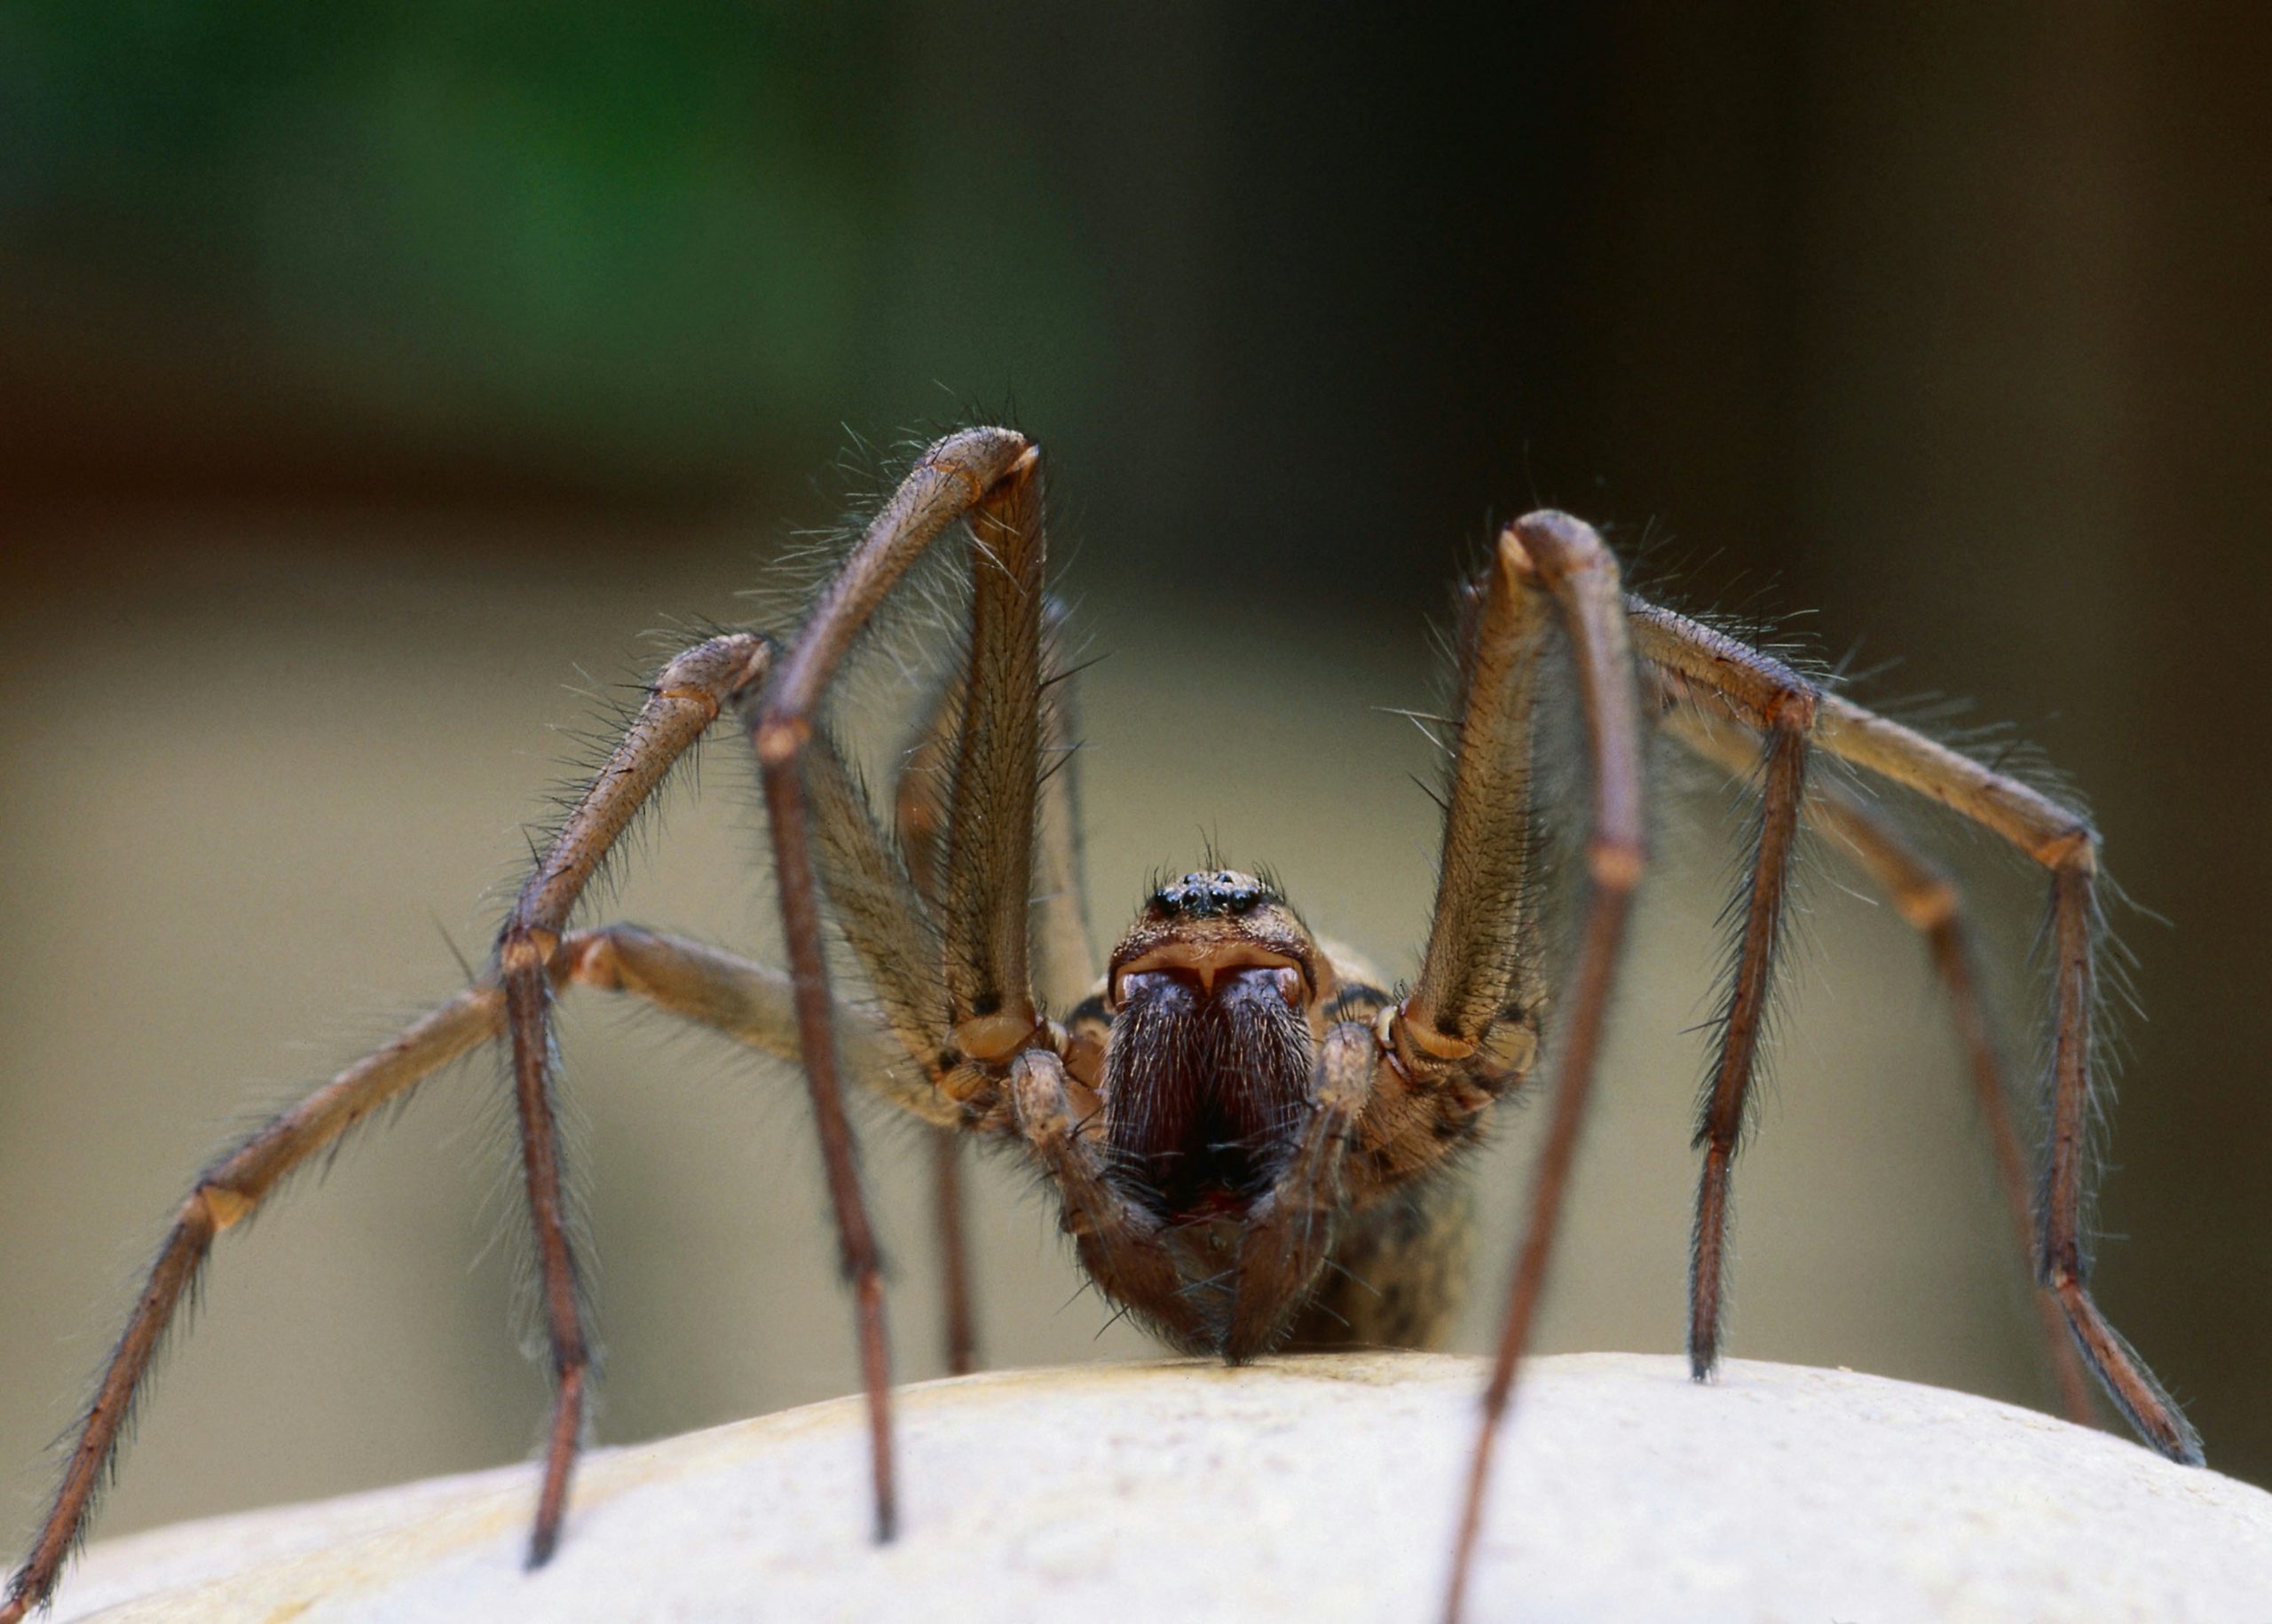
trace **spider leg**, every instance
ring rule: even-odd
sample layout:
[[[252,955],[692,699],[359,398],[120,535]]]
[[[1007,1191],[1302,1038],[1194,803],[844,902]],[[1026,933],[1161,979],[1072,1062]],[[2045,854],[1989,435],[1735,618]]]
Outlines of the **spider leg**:
[[[1045,755],[1036,808],[1033,921],[1038,984],[1044,1007],[1061,1015],[1086,996],[1098,979],[1088,926],[1078,838],[1070,678],[1061,648],[1065,615],[1061,603],[1045,603],[1043,650],[1049,698],[1041,713]],[[961,677],[937,685],[913,745],[906,752],[894,795],[895,834],[913,887],[935,912],[946,904],[940,890],[948,816],[948,784],[954,768],[954,722],[966,707]],[[962,1375],[977,1368],[978,1335],[965,1234],[959,1135],[947,1131],[934,1140],[934,1200],[943,1280],[943,1344],[950,1372]]]
[[[694,744],[729,698],[761,682],[769,664],[770,648],[753,635],[737,634],[713,639],[674,658],[659,674],[646,701],[526,880],[499,939],[496,960],[503,989],[527,1194],[538,1250],[540,1289],[554,1370],[556,1395],[540,1494],[528,1554],[532,1567],[548,1560],[556,1547],[581,1431],[589,1352],[575,1261],[569,1240],[553,1094],[555,1060],[548,966],[572,908],[610,849],[680,755]]]
[[[1041,1023],[1029,965],[1036,833],[1042,773],[1044,564],[1041,493],[1030,451],[974,516],[972,632],[948,802],[944,865],[940,875],[945,981],[957,1019],[956,1039],[964,1052],[982,1061],[999,1061],[1031,1041]]]
[[[829,680],[872,611],[915,558],[954,520],[970,514],[981,556],[974,598],[973,680],[961,743],[966,765],[975,740],[1015,760],[1018,742],[994,730],[994,675],[1006,619],[1014,645],[1022,618],[1005,614],[1005,597],[1027,596],[1033,627],[1022,821],[1016,815],[1020,787],[1014,776],[1004,781],[1006,826],[992,831],[996,880],[1014,877],[1016,885],[978,898],[982,912],[950,915],[941,925],[958,1035],[968,1023],[962,997],[974,982],[996,978],[993,1013],[1003,1012],[1006,983],[1027,1006],[1023,934],[1033,786],[1030,710],[1038,683],[1039,532],[1033,453],[1021,435],[982,428],[951,436],[931,447],[872,524],[807,621],[749,722],[766,802],[804,1064],[848,1275],[854,1283],[864,1378],[869,1409],[877,1538],[891,1538],[895,1518],[880,1259],[860,1190],[839,1081],[822,929],[814,834],[828,832],[806,798],[815,780],[815,714]],[[953,872],[963,862],[962,773],[958,763],[948,895],[958,906],[971,900]],[[998,951],[981,958],[969,936],[974,925]],[[990,564],[990,546],[999,546],[1011,564]],[[1027,556],[1035,579],[1027,591]]]
[[[122,1431],[131,1413],[138,1390],[178,1305],[219,1233],[246,1217],[282,1176],[361,1117],[431,1072],[494,1037],[502,1026],[502,998],[493,983],[469,989],[422,1018],[389,1045],[351,1067],[274,1118],[200,1174],[176,1216],[78,1429],[54,1502],[0,1609],[0,1624],[12,1624],[49,1599],[61,1569],[79,1542],[93,1501],[105,1482]]]
[[[906,753],[895,792],[895,833],[907,871],[918,893],[935,911],[941,903],[937,877],[945,813],[940,784],[951,763],[950,719],[962,709],[959,681],[941,683],[933,696],[914,745]],[[960,1133],[951,1128],[941,1128],[933,1136],[933,1197],[943,1294],[943,1344],[949,1373],[962,1376],[978,1368],[978,1335],[965,1227]]]
[[[932,1131],[934,1210],[940,1263],[943,1305],[943,1344],[948,1374],[965,1375],[979,1369],[979,1338],[966,1229],[960,1137],[954,1130],[942,1129]]]
[[[564,939],[550,969],[555,983],[628,995],[780,1060],[800,1060],[793,979],[783,972],[709,945],[625,923],[574,932]],[[885,1100],[917,1114],[937,1108],[927,1076],[909,1063],[889,1035],[861,1012],[839,1005],[834,1023],[854,1076]]]
[[[1679,618],[1633,608],[1635,643],[1662,685],[1677,698],[1705,672],[1761,740],[1750,769],[1759,784],[1760,815],[1755,850],[1745,892],[1734,973],[1720,1021],[1720,1052],[1702,1102],[1693,1145],[1704,1152],[1692,1242],[1688,1345],[1692,1373],[1700,1382],[1715,1371],[1719,1355],[1732,1162],[1747,1122],[1747,1105],[1766,1019],[1792,852],[1806,793],[1807,753],[1820,698],[1813,685],[1783,663],[1749,650],[1692,622],[1679,622],[1677,641],[1668,650],[1667,632]]]
[[[336,1144],[347,1131],[446,1066],[503,1034],[507,1022],[505,993],[493,975],[456,995],[260,1126],[199,1175],[179,1210],[80,1424],[52,1506],[0,1607],[0,1624],[12,1624],[48,1600],[63,1565],[77,1544],[151,1362],[178,1306],[218,1234],[248,1217],[293,1171]],[[627,992],[778,1056],[796,1058],[796,1036],[786,976],[711,948],[623,926],[570,934],[548,966],[549,981]],[[848,1011],[839,1017],[857,1045],[854,1057],[860,1072],[888,1093],[902,1086],[890,1074],[895,1047]]]
[[[2100,856],[2098,834],[2085,817],[2018,781],[1833,694],[1818,696],[1811,744],[1857,767],[1942,803],[2005,840],[2045,869],[2050,877],[2054,996],[2049,1143],[2040,1198],[2037,1261],[2039,1280],[2059,1302],[2076,1344],[2113,1403],[2147,1442],[2172,1459],[2197,1465],[2203,1458],[2197,1435],[2153,1376],[2099,1310],[2087,1287],[2091,1261],[2085,1210],[2088,1187]],[[1636,602],[1628,603],[1637,647],[1649,662],[1674,681],[1711,692],[1752,726],[1768,724],[1779,685],[1772,661],[1678,615]]]
[[[808,810],[812,861],[835,923],[856,956],[888,1023],[912,1060],[943,1080],[954,1071],[951,1021],[940,987],[939,957],[943,950],[935,903],[917,887],[923,870],[895,850],[873,816],[867,796],[825,730],[814,733],[802,760],[802,804]],[[942,1127],[956,1124],[955,1101],[943,1094],[927,1117]],[[742,720],[753,734],[762,723],[764,699],[759,695],[744,703]]]
[[[1972,939],[1960,891],[1953,878],[1913,847],[1886,818],[1850,791],[1817,782],[1808,788],[1803,816],[1834,838],[1924,940],[1964,1052],[2021,1254],[2032,1265],[2036,1234],[2024,1155],[2006,1095],[2001,1050],[1976,985]],[[1758,741],[1731,715],[1718,727],[1700,699],[1694,703],[1669,702],[1665,729],[1687,749],[1740,777],[1751,774],[1757,763]],[[2087,1426],[2094,1421],[2088,1379],[2058,1303],[2048,1292],[2032,1294],[2048,1360],[2067,1418]]]
[[[1700,1381],[1713,1372],[1718,1360],[1726,1234],[1733,1156],[1744,1128],[1767,1014],[1791,855],[1803,798],[1807,745],[1805,722],[1784,713],[1770,726],[1761,762],[1760,831],[1747,886],[1735,973],[1721,1023],[1721,1053],[1700,1114],[1693,1144],[1704,1150],[1692,1261],[1691,1310],[1688,1340],[1692,1373]]]
[[[1440,858],[1440,877],[1422,970],[1392,1023],[1392,1036],[1403,1071],[1416,1077],[1443,1075],[1471,1054],[1517,995],[1523,939],[1536,911],[1529,877],[1533,870],[1531,774],[1533,714],[1552,611],[1550,596],[1511,572],[1503,538],[1496,567],[1467,601],[1459,676],[1460,734]]]
[[[1061,1015],[1094,990],[1100,977],[1087,917],[1078,829],[1073,683],[1062,643],[1066,615],[1062,606],[1050,600],[1044,604],[1041,686],[1047,698],[1039,707],[1041,756],[1034,816],[1033,899],[1034,978],[1043,1005]],[[953,777],[958,769],[957,726],[966,707],[965,674],[959,673],[934,692],[914,743],[906,752],[894,792],[894,828],[901,856],[915,889],[936,913],[947,906],[943,892]]]
[[[1442,896],[1472,872],[1494,872],[1487,855],[1494,841],[1523,837],[1493,834],[1490,824],[1505,810],[1469,799],[1519,777],[1527,755],[1534,687],[1525,675],[1535,660],[1524,648],[1545,624],[1540,610],[1549,601],[1567,634],[1587,732],[1592,771],[1586,859],[1590,885],[1578,951],[1559,1013],[1560,1048],[1553,1108],[1479,1430],[1453,1557],[1444,1616],[1456,1620],[1463,1604],[1497,1427],[1506,1407],[1550,1255],[1593,1076],[1630,897],[1644,866],[1640,728],[1635,669],[1614,561],[1595,531],[1565,515],[1542,512],[1520,519],[1501,535],[1471,649],[1472,669],[1466,678],[1460,754],[1447,828],[1435,930],[1462,916]],[[1459,1045],[1473,1054],[1486,1031],[1446,1029],[1443,1013],[1458,1008],[1446,990],[1488,985],[1489,972],[1473,945],[1439,955],[1433,931],[1420,983],[1388,1024],[1399,1054],[1457,1059]],[[1514,945],[1487,912],[1468,929],[1473,943],[1503,957]]]
[[[1089,921],[1078,806],[1078,742],[1074,675],[1064,645],[1066,611],[1053,600],[1044,605],[1045,702],[1041,712],[1043,759],[1036,813],[1033,919],[1037,961],[1037,981],[1045,1007],[1061,1019],[1095,989],[1101,977]]]
[[[1030,452],[1020,452],[974,512],[973,620],[966,667],[938,693],[894,793],[898,852],[884,839],[865,798],[822,737],[808,732],[803,788],[812,820],[815,865],[835,916],[911,1054],[933,1072],[943,1097],[962,1108],[958,1125],[1001,1127],[1001,1066],[1024,1044],[1061,1041],[1042,1020],[1030,980],[1028,935],[1035,936],[1047,1005],[1069,1010],[1095,976],[1079,876],[1061,612],[1043,602],[1041,503]],[[947,1279],[947,1341],[951,1365],[966,1368],[974,1357],[974,1327],[962,1255],[958,1152],[946,1144],[935,1147],[935,1182]],[[745,713],[762,755],[776,696]]]

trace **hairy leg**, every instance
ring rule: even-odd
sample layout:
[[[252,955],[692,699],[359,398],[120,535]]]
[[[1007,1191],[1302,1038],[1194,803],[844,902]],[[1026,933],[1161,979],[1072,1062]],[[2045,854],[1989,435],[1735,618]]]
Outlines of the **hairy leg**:
[[[1026,563],[1014,544],[1025,541],[1030,513],[1033,620],[1038,620],[1039,534],[1035,454],[1020,435],[980,428],[949,437],[930,448],[866,532],[799,634],[750,722],[774,848],[776,878],[797,1006],[801,1047],[848,1275],[853,1282],[871,1434],[876,1536],[888,1541],[896,1525],[881,1261],[860,1188],[842,1101],[833,1036],[807,773],[820,701],[832,674],[871,615],[915,558],[955,520],[972,516],[980,556],[974,594],[974,671],[990,627],[1007,624],[1014,644],[1020,624],[1006,604],[1024,590]],[[998,880],[1012,864],[1019,885],[1009,895],[993,895],[982,918],[941,920],[949,988],[958,999],[956,1033],[971,1050],[961,1000],[987,981],[995,986],[993,1015],[1003,1013],[1010,985],[1024,1002],[1024,863],[1030,860],[1031,775],[1022,789],[1026,824],[1018,841],[997,828],[990,842]],[[1021,753],[1015,739],[979,729],[999,759],[1014,761]],[[962,895],[951,872],[961,857],[960,834],[951,837],[949,897]],[[996,721],[992,699],[977,697],[993,684],[974,680],[972,696]],[[990,561],[990,544],[1011,555],[1011,565]],[[966,716],[962,744],[967,757],[974,729]],[[1014,914],[1015,933],[1000,928],[1005,911]],[[1018,781],[1009,778],[1003,792],[1015,801]]]
[[[1066,643],[1065,611],[1054,602],[1045,603],[1044,642],[1045,702],[1042,708],[1042,769],[1036,815],[1033,914],[1037,982],[1046,1011],[1061,1021],[1095,989],[1101,974],[1089,920],[1079,816],[1079,745],[1074,668]]]
[[[504,1034],[507,1025],[506,992],[493,974],[455,996],[259,1127],[201,1172],[183,1202],[78,1428],[55,1499],[0,1608],[0,1624],[12,1624],[49,1599],[63,1565],[80,1541],[154,1355],[217,1235],[253,1213],[296,1169],[337,1144],[343,1134],[443,1068]],[[796,1058],[796,1035],[786,976],[716,950],[625,926],[573,933],[563,939],[547,968],[549,982],[625,992],[778,1057]],[[888,1090],[886,1068],[898,1060],[887,1039],[848,1010],[839,1018],[856,1041],[855,1065]]]
[[[948,1127],[1008,1129],[1000,1087],[1007,1055],[1043,1030],[1028,969],[1027,931],[1042,938],[1041,980],[1053,987],[1074,954],[1076,976],[1090,975],[1070,832],[1072,825],[1062,697],[1043,703],[1060,670],[1039,589],[1045,556],[1036,456],[1014,438],[987,430],[935,447],[931,459],[1015,451],[972,508],[972,627],[964,669],[937,689],[893,789],[895,841],[886,838],[864,795],[826,737],[806,719],[801,771],[815,869],[843,931],[907,1050],[935,1084],[927,1119]],[[975,1330],[962,1245],[959,1151],[950,1139],[934,1147],[934,1186],[946,1284],[946,1344],[951,1368],[966,1369],[975,1360]],[[770,693],[744,710],[761,759],[783,697]],[[1037,907],[1027,901],[1037,881],[1048,897]],[[873,604],[851,603],[842,612],[864,617]],[[844,575],[860,574],[866,542]],[[879,599],[891,580],[875,579],[870,587]]]
[[[539,1257],[540,1289],[555,1376],[556,1397],[543,1481],[528,1557],[532,1566],[546,1562],[556,1545],[575,1455],[580,1443],[590,1353],[575,1258],[570,1245],[555,1108],[548,962],[586,884],[677,759],[692,745],[729,700],[756,687],[769,667],[770,650],[756,636],[734,635],[711,640],[674,658],[659,673],[623,738],[568,816],[524,886],[497,944],[496,961],[503,987],[525,1184]]]
[[[1036,808],[1034,896],[1035,977],[1044,1007],[1061,1018],[1087,995],[1098,978],[1086,918],[1078,836],[1071,682],[1062,647],[1063,615],[1058,605],[1045,605],[1042,650],[1047,699],[1041,711],[1044,756]],[[956,728],[966,709],[963,678],[939,683],[903,761],[893,795],[895,834],[908,879],[934,917],[945,903],[941,889],[952,776],[957,763]],[[933,1143],[933,1198],[943,1290],[943,1345],[949,1371],[961,1375],[978,1368],[979,1336],[964,1218],[963,1153],[958,1131],[943,1129]]]
[[[1432,918],[1420,974],[1389,1029],[1402,1068],[1415,1077],[1449,1074],[1473,1053],[1515,1000],[1536,911],[1531,784],[1534,720],[1540,670],[1552,622],[1551,597],[1515,575],[1503,539],[1499,557],[1486,581],[1468,590],[1462,627],[1457,749],[1445,822]]]
[[[1445,1612],[1453,1620],[1462,1611],[1497,1429],[1506,1407],[1551,1254],[1576,1143],[1591,1087],[1629,902],[1644,865],[1640,728],[1635,672],[1614,561],[1593,530],[1564,515],[1541,512],[1518,521],[1500,538],[1474,657],[1478,674],[1485,670],[1496,636],[1530,635],[1537,617],[1513,612],[1505,601],[1518,595],[1550,603],[1568,638],[1587,732],[1591,776],[1586,863],[1590,883],[1577,957],[1560,1003],[1559,1052],[1552,1116],[1534,1179],[1531,1210],[1487,1389],[1452,1563]],[[1532,688],[1519,678],[1510,683],[1519,703],[1468,679],[1458,774],[1448,820],[1443,887],[1457,884],[1456,832],[1485,823],[1491,808],[1463,806],[1471,752],[1489,751],[1508,762],[1526,758]],[[1410,1011],[1430,985],[1425,969],[1400,1026],[1419,1026]],[[1451,986],[1479,978],[1469,971],[1445,978]],[[1439,963],[1432,934],[1427,964]],[[1450,1037],[1439,1023],[1432,1043]]]
[[[1038,780],[1034,804],[1032,888],[1033,980],[1044,1007],[1060,1020],[1094,989],[1100,974],[1088,923],[1078,829],[1077,744],[1073,712],[1073,672],[1067,664],[1062,610],[1052,602],[1044,603]],[[966,671],[938,685],[903,760],[893,792],[893,824],[900,856],[914,889],[936,916],[948,905],[944,889],[954,784],[959,768],[959,726],[966,710]],[[1001,663],[990,655],[989,668]]]
[[[1972,942],[1960,888],[1952,877],[1913,848],[1889,821],[1850,791],[1818,782],[1808,788],[1803,816],[1842,847],[1925,942],[1960,1038],[2020,1251],[2032,1272],[2036,1233],[2024,1159],[2007,1096],[2002,1054],[1976,984]],[[1712,716],[1698,703],[1675,703],[1665,713],[1666,729],[1686,748],[1736,775],[1747,775],[1755,769],[1760,745],[1756,736],[1729,715]],[[2032,1294],[2063,1413],[2079,1425],[2094,1420],[2089,1381],[2059,1305],[2048,1291]]]
[[[927,706],[913,744],[905,751],[894,792],[895,831],[898,849],[916,891],[935,914],[940,903],[938,877],[945,816],[945,786],[952,759],[951,724],[962,708],[959,680],[940,684]],[[932,1140],[932,1194],[942,1288],[942,1348],[950,1374],[966,1374],[978,1368],[978,1334],[965,1229],[960,1133],[952,1128],[936,1129]]]
[[[2137,1354],[2109,1323],[2091,1296],[2087,1215],[2092,1108],[2100,850],[2098,835],[2083,816],[2016,779],[1836,696],[1819,695],[1810,744],[1862,769],[1940,802],[1998,835],[2045,869],[2050,879],[2054,998],[2049,1141],[2039,1203],[2038,1279],[2060,1304],[2076,1344],[2108,1396],[2144,1439],[2172,1460],[2197,1464],[2203,1457],[2197,1435]],[[1711,696],[1750,726],[1768,726],[1780,686],[1775,662],[1671,611],[1629,600],[1636,647],[1668,682]]]
[[[1750,761],[1739,769],[1758,784],[1759,808],[1755,848],[1740,903],[1734,971],[1719,1019],[1720,1052],[1701,1103],[1693,1144],[1703,1154],[1692,1237],[1688,1344],[1692,1373],[1700,1382],[1712,1375],[1719,1359],[1733,1162],[1748,1121],[1748,1100],[1759,1062],[1794,846],[1806,793],[1807,757],[1819,698],[1813,685],[1784,663],[1738,646],[1694,623],[1635,611],[1634,639],[1653,676],[1652,690],[1675,709],[1693,692],[1698,669],[1734,689],[1731,706],[1756,739]],[[1697,635],[1718,641],[1699,644]]]

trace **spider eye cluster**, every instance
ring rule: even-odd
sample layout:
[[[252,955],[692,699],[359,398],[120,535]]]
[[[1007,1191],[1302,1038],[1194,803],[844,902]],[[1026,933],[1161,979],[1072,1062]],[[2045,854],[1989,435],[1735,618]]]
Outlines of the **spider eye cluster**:
[[[1217,914],[1242,915],[1274,897],[1268,887],[1253,876],[1226,870],[1187,874],[1176,882],[1157,887],[1148,901],[1151,912],[1161,918],[1207,918]]]

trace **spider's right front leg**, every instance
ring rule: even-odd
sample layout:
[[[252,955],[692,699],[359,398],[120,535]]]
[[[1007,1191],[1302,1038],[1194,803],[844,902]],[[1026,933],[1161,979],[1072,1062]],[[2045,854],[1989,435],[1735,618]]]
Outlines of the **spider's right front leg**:
[[[1543,1284],[1597,1063],[1629,903],[1644,867],[1640,729],[1636,670],[1614,560],[1595,531],[1566,515],[1543,511],[1519,520],[1502,534],[1463,653],[1459,746],[1447,816],[1434,918],[1418,982],[1383,1024],[1399,1070],[1415,1089],[1451,1095],[1462,1085],[1495,1092],[1519,1082],[1528,1057],[1511,1071],[1492,1040],[1534,1006],[1529,965],[1536,924],[1528,774],[1540,663],[1553,624],[1565,631],[1587,734],[1590,796],[1585,863],[1590,883],[1575,959],[1556,1003],[1559,1043],[1552,1116],[1534,1179],[1531,1209],[1487,1387],[1452,1559],[1445,1617],[1460,1616],[1494,1447]]]
[[[2021,782],[1833,694],[1806,693],[1803,709],[1811,729],[1803,737],[1782,725],[1798,682],[1771,659],[1671,612],[1635,602],[1630,606],[1637,644],[1661,680],[1697,690],[1770,737],[1766,799],[1786,819],[1795,816],[1802,786],[1795,770],[1779,787],[1773,769],[1778,755],[1811,745],[1879,777],[1934,800],[2000,837],[2040,866],[2050,878],[2053,1001],[2050,1115],[2037,1250],[2039,1281],[2058,1302],[2076,1346],[2114,1404],[2146,1441],[2173,1461],[2200,1464],[2199,1438],[2151,1373],[2098,1309],[2088,1286],[2091,1261],[2086,1214],[2094,1057],[2094,1016],[2100,872],[2099,839],[2087,818]],[[1705,1121],[1713,1152],[1732,1142],[1740,1116],[1743,1076],[1724,1069],[1721,1081],[1734,1083],[1733,1113],[1722,1116],[1723,1090],[1716,1087]],[[1700,1205],[1698,1284],[1717,1284],[1716,1245],[1707,1270],[1705,1219],[1725,1210],[1713,1205],[1714,1162],[1708,1160],[1703,1204]],[[1763,984],[1768,955],[1747,937],[1738,972],[1739,998],[1755,966]],[[1700,1289],[1692,1325],[1707,1330],[1715,1320],[1707,1294]],[[1700,1376],[1710,1367],[1711,1343],[1694,1344]],[[1756,875],[1765,875],[1770,852],[1763,838]],[[1732,1055],[1738,1019],[1732,1013],[1726,1030]]]

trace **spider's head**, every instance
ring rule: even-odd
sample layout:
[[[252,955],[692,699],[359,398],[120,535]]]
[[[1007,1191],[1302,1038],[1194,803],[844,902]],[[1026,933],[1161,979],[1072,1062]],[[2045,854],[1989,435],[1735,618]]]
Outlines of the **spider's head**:
[[[1269,883],[1258,877],[1227,870],[1187,873],[1179,881],[1158,885],[1146,902],[1147,916],[1157,918],[1204,918],[1219,912],[1232,915],[1249,913],[1264,903],[1281,901]]]
[[[1274,988],[1286,1005],[1306,1014],[1332,993],[1333,971],[1298,915],[1269,880],[1256,876],[1226,869],[1185,874],[1179,880],[1155,886],[1139,918],[1112,954],[1106,993],[1107,1007],[1112,1013],[1172,982],[1191,985],[1204,997],[1215,997],[1219,983],[1249,980]]]
[[[1100,1085],[1108,1140],[1135,1195],[1169,1217],[1187,1217],[1240,1208],[1270,1181],[1287,1150],[1309,1087],[1322,1010],[1335,991],[1333,968],[1299,918],[1272,886],[1253,875],[1218,869],[1156,887],[1112,955],[1104,1000],[1110,1024]]]

